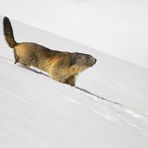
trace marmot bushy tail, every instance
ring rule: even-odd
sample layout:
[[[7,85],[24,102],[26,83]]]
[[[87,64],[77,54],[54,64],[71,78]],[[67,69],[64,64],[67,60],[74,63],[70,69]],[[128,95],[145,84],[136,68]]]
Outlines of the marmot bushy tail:
[[[13,48],[17,45],[17,42],[15,40],[12,27],[10,21],[8,17],[4,17],[3,21],[3,25],[4,35],[7,42],[10,47]]]
[[[97,60],[92,56],[88,54],[81,53],[75,52],[73,53],[69,52],[65,52],[54,50],[52,50],[36,43],[29,42],[25,42],[17,43],[14,38],[13,31],[9,18],[5,17],[4,16],[3,23],[4,35],[7,42],[10,47],[14,49],[13,51],[14,51],[15,64],[19,62],[20,63],[28,67],[33,66],[44,71],[48,73],[51,78],[60,82],[68,84],[72,86],[75,86],[75,79],[78,74],[83,71],[91,67],[95,64]]]

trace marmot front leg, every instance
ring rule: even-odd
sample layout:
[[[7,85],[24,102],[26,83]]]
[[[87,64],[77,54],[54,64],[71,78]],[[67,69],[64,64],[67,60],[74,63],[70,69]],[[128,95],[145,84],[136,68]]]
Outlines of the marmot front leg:
[[[67,80],[66,79],[64,83],[68,84],[72,86],[75,86],[75,76],[70,76]]]

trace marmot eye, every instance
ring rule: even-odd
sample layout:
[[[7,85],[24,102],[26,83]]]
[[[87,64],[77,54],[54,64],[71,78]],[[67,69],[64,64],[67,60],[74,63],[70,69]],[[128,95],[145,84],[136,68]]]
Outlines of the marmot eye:
[[[87,57],[88,59],[92,58],[92,56],[88,55]]]

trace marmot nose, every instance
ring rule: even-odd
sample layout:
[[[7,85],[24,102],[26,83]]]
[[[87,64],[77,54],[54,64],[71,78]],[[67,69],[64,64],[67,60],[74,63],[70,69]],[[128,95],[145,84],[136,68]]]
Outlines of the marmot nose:
[[[95,60],[94,65],[97,61],[97,60],[95,57]]]
[[[96,58],[92,56],[91,58],[93,63],[93,66],[97,61],[97,59]]]

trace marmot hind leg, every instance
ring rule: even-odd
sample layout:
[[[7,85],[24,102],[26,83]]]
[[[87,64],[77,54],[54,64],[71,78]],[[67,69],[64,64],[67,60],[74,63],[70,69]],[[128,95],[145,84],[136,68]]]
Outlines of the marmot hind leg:
[[[15,49],[14,52],[14,60],[15,58],[14,64],[18,63],[19,61],[19,57],[17,55]]]
[[[66,79],[64,83],[68,84],[72,86],[75,86],[75,76],[71,76],[67,79]]]

